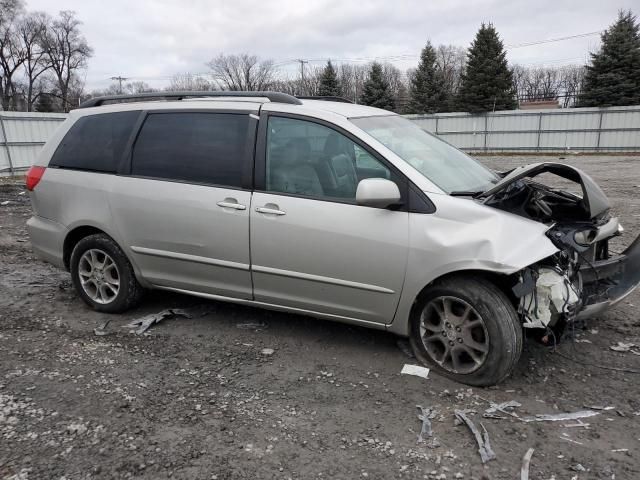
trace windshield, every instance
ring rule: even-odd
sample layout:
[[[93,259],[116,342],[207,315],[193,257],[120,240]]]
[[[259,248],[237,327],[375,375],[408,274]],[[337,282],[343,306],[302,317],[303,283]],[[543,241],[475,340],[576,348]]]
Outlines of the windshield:
[[[386,116],[351,118],[351,122],[379,141],[423,175],[447,193],[456,192],[481,192],[492,186],[498,179],[494,173],[467,155],[452,146],[420,128],[408,119],[394,115]]]

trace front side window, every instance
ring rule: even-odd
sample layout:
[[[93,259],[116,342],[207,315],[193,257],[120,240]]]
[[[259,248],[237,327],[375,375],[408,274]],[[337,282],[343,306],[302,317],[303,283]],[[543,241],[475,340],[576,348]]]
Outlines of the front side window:
[[[386,166],[348,138],[335,130],[313,122],[289,118],[270,116],[268,122],[266,156],[266,191],[300,195],[314,198],[355,202],[356,193],[358,182],[365,178],[385,178],[398,182],[397,178]]]
[[[364,117],[350,119],[353,123],[380,142],[440,188],[448,193],[459,191],[484,191],[493,185],[497,180],[497,176],[478,162],[454,147],[421,129],[409,120],[395,115],[384,116]]]
[[[249,114],[175,112],[151,114],[147,117],[134,146],[132,161],[132,175],[234,187],[241,187],[248,145]]]
[[[132,132],[133,126],[139,115],[140,111],[127,111],[83,116],[75,122],[58,147],[50,162],[51,166],[108,173],[115,173],[121,161],[126,144]]]

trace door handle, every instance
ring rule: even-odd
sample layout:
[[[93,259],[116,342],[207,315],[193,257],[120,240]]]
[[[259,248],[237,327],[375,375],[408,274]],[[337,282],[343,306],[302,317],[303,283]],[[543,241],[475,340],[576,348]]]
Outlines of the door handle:
[[[262,206],[264,207],[258,207],[254,210],[259,213],[276,215],[281,216],[286,214],[287,213],[281,210],[279,210],[276,205],[275,208],[267,206]]]
[[[228,198],[223,201],[216,202],[218,206],[224,208],[229,208],[237,210],[246,210],[246,206],[238,203],[235,199],[232,199]]]

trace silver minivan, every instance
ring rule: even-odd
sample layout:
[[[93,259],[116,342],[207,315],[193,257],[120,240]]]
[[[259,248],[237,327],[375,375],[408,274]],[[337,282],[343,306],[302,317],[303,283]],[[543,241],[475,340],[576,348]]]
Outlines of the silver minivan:
[[[471,385],[493,385],[509,375],[521,354],[525,328],[556,336],[577,319],[596,316],[631,292],[640,283],[640,236],[620,255],[610,255],[607,241],[623,231],[617,218],[610,216],[608,199],[591,178],[579,169],[556,163],[539,163],[498,174],[402,117],[388,111],[357,105],[335,98],[301,99],[275,92],[186,92],[93,98],[72,112],[46,145],[26,177],[34,212],[27,225],[36,254],[69,272],[80,297],[94,310],[119,313],[136,305],[144,289],[161,289],[387,330],[409,338],[416,357],[442,374]],[[572,193],[536,180],[539,174],[552,174],[576,187]]]

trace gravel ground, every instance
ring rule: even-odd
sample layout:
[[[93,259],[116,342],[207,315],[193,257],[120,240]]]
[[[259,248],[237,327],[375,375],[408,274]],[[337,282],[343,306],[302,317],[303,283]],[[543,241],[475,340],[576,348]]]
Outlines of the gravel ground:
[[[514,376],[496,388],[472,389],[430,373],[428,380],[399,374],[404,363],[413,363],[388,333],[166,293],[149,293],[140,307],[124,315],[110,316],[90,311],[73,292],[68,275],[36,259],[31,252],[24,224],[30,214],[28,197],[21,186],[4,179],[0,184],[0,479],[148,478],[223,479],[291,478],[520,479],[522,456],[532,447],[531,479],[640,479],[640,398],[640,356],[612,351],[608,347],[620,341],[640,343],[639,293],[634,293],[612,311],[580,328],[572,341],[562,342],[555,352],[529,340]],[[640,231],[640,157],[577,157],[564,159],[587,170],[605,190],[628,232],[617,248],[629,243]],[[576,427],[576,421],[524,423],[506,415],[501,419],[481,418],[490,402],[519,401],[518,415],[570,412],[589,406],[613,407],[583,421],[589,425]],[[468,427],[454,423],[454,409],[467,409],[472,420],[485,426],[498,459],[483,465]],[[121,327],[136,317],[174,307],[187,309],[194,318],[167,319],[139,337]],[[432,408],[433,439],[419,444],[420,423],[416,404]],[[482,157],[481,161],[502,170],[532,161],[558,158]],[[112,320],[101,337],[93,331],[107,320]],[[637,373],[608,370],[602,366],[633,370]]]

